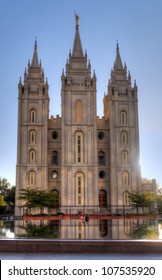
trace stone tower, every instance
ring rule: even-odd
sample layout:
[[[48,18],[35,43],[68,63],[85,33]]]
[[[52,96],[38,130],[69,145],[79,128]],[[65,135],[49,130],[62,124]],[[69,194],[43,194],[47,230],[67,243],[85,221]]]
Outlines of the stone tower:
[[[18,87],[19,91],[18,100],[18,146],[17,150],[16,185],[16,207],[19,203],[18,197],[20,188],[37,187],[41,189],[48,189],[48,166],[47,162],[48,132],[48,121],[49,107],[48,84],[44,79],[44,72],[42,68],[41,62],[38,62],[37,46],[37,42],[35,40],[34,52],[31,64],[28,62],[28,72],[25,68],[24,79],[24,83],[23,85],[20,78]]]
[[[87,206],[98,205],[98,191],[97,176],[98,172],[97,151],[97,139],[96,116],[96,78],[95,73],[91,77],[91,66],[89,61],[87,61],[87,54],[83,52],[79,31],[78,16],[76,16],[76,26],[75,35],[72,53],[69,53],[69,58],[66,64],[66,73],[63,72],[62,77],[62,87],[61,91],[62,109],[62,149],[61,172],[61,205],[81,206],[85,205]]]
[[[140,178],[139,153],[139,136],[138,113],[138,109],[137,86],[135,81],[133,88],[132,85],[130,72],[127,73],[127,68],[126,63],[123,67],[118,44],[117,42],[116,57],[109,82],[108,83],[108,94],[104,98],[104,111],[105,119],[109,119],[110,139],[110,205],[129,205],[129,201],[128,194],[133,191],[138,191],[140,188]]]

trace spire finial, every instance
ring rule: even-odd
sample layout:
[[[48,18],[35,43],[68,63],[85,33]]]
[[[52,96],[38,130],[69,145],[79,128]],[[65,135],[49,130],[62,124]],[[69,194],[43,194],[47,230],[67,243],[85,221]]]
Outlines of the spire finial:
[[[116,51],[119,52],[119,44],[117,39]]]
[[[35,40],[34,51],[31,65],[33,67],[39,67],[38,59],[37,48],[37,39],[35,36]]]
[[[35,50],[37,47],[37,37],[35,37]]]
[[[76,28],[80,27],[79,26],[79,17],[75,10],[74,9],[74,13],[76,22]]]

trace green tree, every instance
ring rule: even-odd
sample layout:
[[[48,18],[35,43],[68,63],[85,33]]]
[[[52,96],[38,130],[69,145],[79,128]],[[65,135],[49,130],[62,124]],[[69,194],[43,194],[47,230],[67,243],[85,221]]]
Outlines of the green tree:
[[[159,213],[162,213],[162,195],[157,195],[156,197],[157,209]]]
[[[0,194],[4,196],[5,195],[7,190],[10,188],[10,184],[6,178],[1,178],[0,176]]]
[[[6,201],[5,203],[4,198],[1,194],[0,197],[0,205],[1,207],[5,207],[6,205]]]
[[[4,197],[4,199],[7,204],[8,212],[12,212],[14,211],[15,203],[15,187],[12,187],[10,190],[9,188]]]
[[[5,213],[6,203],[4,200],[4,198],[1,194],[0,196],[0,214],[4,214]]]
[[[146,191],[142,194],[144,194],[145,203],[145,207],[147,207],[151,210],[153,207],[154,209],[155,200],[156,202],[156,197],[153,192],[147,191]]]
[[[29,189],[23,189],[21,190],[19,199],[23,201],[23,206],[21,207],[24,207],[28,209],[35,208],[37,208],[41,210],[41,214],[43,213],[43,209],[46,208],[55,208],[56,199],[57,199],[56,195],[53,193],[48,192],[44,190],[36,189],[31,189],[27,188]]]
[[[137,208],[137,214],[138,212],[138,208],[140,207],[144,208],[142,207],[148,207],[150,211],[152,209],[156,200],[156,199],[155,195],[152,192],[146,191],[141,193],[137,192],[134,192],[129,194],[129,197],[131,201],[132,206],[138,207]]]

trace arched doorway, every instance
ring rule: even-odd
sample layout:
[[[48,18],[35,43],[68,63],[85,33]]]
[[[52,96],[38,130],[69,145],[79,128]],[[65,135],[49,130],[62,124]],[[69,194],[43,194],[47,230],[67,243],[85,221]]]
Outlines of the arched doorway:
[[[59,191],[55,189],[54,189],[50,192],[55,194],[55,198],[54,205],[57,209],[59,206]]]
[[[99,193],[99,207],[107,207],[107,192],[104,190],[100,190]]]

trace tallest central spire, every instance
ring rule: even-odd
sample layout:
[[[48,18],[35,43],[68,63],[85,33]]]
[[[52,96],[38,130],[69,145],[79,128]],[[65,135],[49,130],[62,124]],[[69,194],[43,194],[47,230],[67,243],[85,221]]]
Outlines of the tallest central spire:
[[[77,13],[76,12],[75,10],[75,15],[76,25],[76,29],[80,28],[79,27],[79,17]]]
[[[76,31],[74,41],[72,55],[74,57],[78,57],[82,58],[84,55],[83,56],[83,51],[80,37],[79,30],[79,17],[77,13],[76,14],[76,10],[75,13],[76,27]]]

